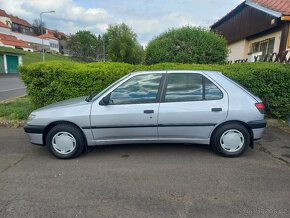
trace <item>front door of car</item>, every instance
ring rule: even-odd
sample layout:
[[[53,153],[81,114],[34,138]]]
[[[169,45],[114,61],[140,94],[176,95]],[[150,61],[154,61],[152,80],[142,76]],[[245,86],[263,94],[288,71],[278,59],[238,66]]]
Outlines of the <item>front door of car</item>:
[[[167,84],[163,93],[160,105],[158,123],[159,139],[161,142],[169,139],[172,141],[194,141],[200,143],[206,143],[213,128],[217,124],[226,119],[228,108],[228,95],[224,90],[208,78],[200,73],[171,73],[169,72],[164,83]]]
[[[131,77],[121,84],[110,93],[106,93],[108,102],[106,105],[100,105],[101,99],[97,99],[92,105],[91,114],[91,126],[96,144],[103,144],[124,143],[148,141],[154,142],[158,141],[157,121],[159,106],[159,98],[161,90],[159,88],[162,78],[162,73],[158,73],[156,74],[138,74]]]

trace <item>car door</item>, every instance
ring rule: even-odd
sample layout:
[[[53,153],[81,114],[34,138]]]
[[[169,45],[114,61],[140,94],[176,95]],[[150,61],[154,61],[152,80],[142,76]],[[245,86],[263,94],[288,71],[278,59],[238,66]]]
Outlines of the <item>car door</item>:
[[[139,74],[134,75],[122,83],[110,93],[107,93],[102,96],[92,104],[91,115],[91,127],[96,144],[101,144],[124,143],[148,141],[158,141],[157,124],[157,119],[159,107],[160,95],[161,91],[159,87],[162,80],[162,73],[151,73],[149,74]],[[109,105],[100,105],[99,102],[106,94],[109,99]]]
[[[200,143],[208,143],[210,133],[216,124],[226,119],[228,108],[228,96],[226,92],[214,82],[212,80],[201,73],[188,73],[184,72],[180,73],[172,73],[168,72],[165,81],[165,88],[162,97],[159,110],[158,126],[159,138],[160,142],[169,140],[172,141],[186,141]]]

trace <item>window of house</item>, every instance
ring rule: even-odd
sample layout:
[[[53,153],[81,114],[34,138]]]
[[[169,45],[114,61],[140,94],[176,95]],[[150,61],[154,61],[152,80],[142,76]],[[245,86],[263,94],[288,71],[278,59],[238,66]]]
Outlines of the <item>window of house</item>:
[[[140,75],[133,77],[127,81],[122,84],[111,93],[110,100],[110,104],[123,104],[152,103],[156,102],[159,85],[161,80],[162,74],[148,74],[144,75]]]
[[[270,38],[268,39],[253,43],[251,45],[250,51],[251,53],[262,52],[263,57],[264,56],[270,54],[272,54],[273,53],[275,38]]]

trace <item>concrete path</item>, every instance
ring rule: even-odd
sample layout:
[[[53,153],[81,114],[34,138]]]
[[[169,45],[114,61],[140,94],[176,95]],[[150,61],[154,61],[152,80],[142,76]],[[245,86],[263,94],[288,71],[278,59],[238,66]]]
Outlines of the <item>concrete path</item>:
[[[0,217],[165,217],[290,217],[290,167],[284,162],[263,151],[264,142],[252,149],[248,149],[243,156],[236,158],[224,158],[213,153],[209,146],[176,144],[166,145],[120,145],[94,148],[96,149],[73,160],[60,160],[53,157],[46,148],[37,146],[30,143],[22,128],[0,128]],[[266,133],[266,137],[274,137],[276,141],[285,134],[276,128],[272,134]],[[280,146],[287,146],[285,139],[280,141]],[[275,141],[274,145],[279,143]]]
[[[25,95],[26,91],[26,88],[20,79],[18,74],[0,74],[0,101],[1,101],[14,97]]]

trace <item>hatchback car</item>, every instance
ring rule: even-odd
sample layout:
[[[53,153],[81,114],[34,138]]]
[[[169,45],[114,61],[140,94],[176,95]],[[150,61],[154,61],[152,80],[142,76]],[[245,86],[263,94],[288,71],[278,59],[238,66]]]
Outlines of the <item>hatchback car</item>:
[[[224,156],[232,157],[242,154],[249,146],[253,147],[253,140],[261,139],[266,123],[264,116],[264,106],[261,100],[234,81],[219,72],[209,71],[170,70],[166,71],[132,72],[111,85],[100,93],[94,93],[89,96],[66,100],[43,107],[32,112],[24,129],[33,144],[47,145],[52,154],[59,158],[72,158],[81,154],[84,149],[90,146],[129,143],[187,143],[210,144],[215,151]]]

